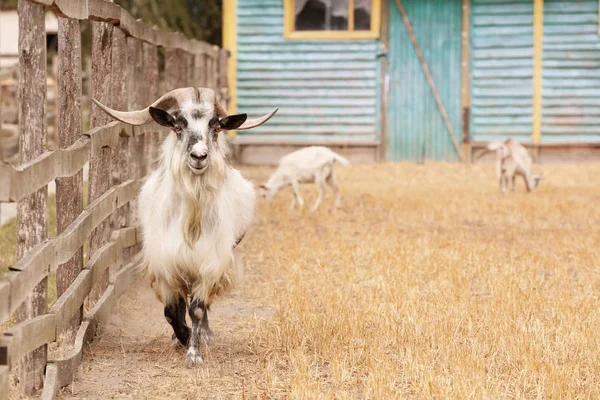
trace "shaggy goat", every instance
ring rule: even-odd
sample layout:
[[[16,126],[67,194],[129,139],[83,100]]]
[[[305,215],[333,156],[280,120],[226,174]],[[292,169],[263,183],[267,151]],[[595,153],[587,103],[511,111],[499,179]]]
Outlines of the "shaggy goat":
[[[318,197],[312,209],[313,213],[318,208],[322,200],[326,182],[332,189],[336,198],[334,206],[341,207],[341,199],[339,191],[335,178],[335,166],[336,162],[345,166],[350,165],[350,162],[326,147],[318,146],[311,146],[293,152],[283,157],[280,161],[277,169],[266,183],[260,186],[260,194],[270,202],[280,190],[288,186],[292,186],[294,197],[290,206],[293,210],[297,201],[302,209],[304,203],[299,190],[299,183],[316,183],[318,191]]]
[[[537,187],[542,177],[538,175],[532,174],[531,170],[532,160],[526,149],[523,146],[512,139],[508,139],[504,142],[492,142],[487,145],[485,150],[479,157],[491,151],[495,151],[497,156],[496,167],[497,175],[499,180],[501,191],[505,194],[508,190],[509,179],[512,184],[512,191],[515,191],[515,182],[517,174],[522,176],[526,184],[527,191],[530,191]]]
[[[154,121],[173,130],[161,145],[159,165],[144,184],[139,197],[139,217],[143,233],[143,254],[148,274],[158,297],[164,304],[164,315],[174,331],[173,340],[183,345],[189,345],[185,361],[188,368],[203,361],[198,349],[201,331],[209,337],[212,333],[209,329],[207,311],[216,295],[225,293],[230,287],[235,276],[233,250],[242,238],[252,219],[255,196],[253,185],[241,176],[240,172],[229,165],[227,157],[229,151],[227,137],[220,130],[249,129],[265,123],[277,110],[261,118],[248,121],[246,114],[230,115],[221,107],[212,89],[190,87],[170,91],[144,110],[127,112],[115,111],[94,100],[97,105],[115,119],[134,125],[141,125]],[[186,307],[192,320],[191,331],[185,322]]]

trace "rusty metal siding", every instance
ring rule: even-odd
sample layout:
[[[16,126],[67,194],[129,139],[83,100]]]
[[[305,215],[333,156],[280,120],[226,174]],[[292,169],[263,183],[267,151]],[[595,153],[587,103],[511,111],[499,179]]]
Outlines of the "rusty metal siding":
[[[271,0],[237,0],[237,102],[239,111],[254,116],[263,115],[275,107],[281,108],[278,114],[268,123],[249,132],[239,131],[239,135],[273,134],[322,139],[346,137],[376,140],[377,134],[377,60],[378,40],[286,40],[283,35],[283,2]]]
[[[472,97],[470,127],[470,139],[475,142],[480,141],[484,142],[512,137],[522,142],[530,143],[532,138],[533,14],[533,0],[513,0],[509,2],[498,0],[471,0],[471,69],[472,73],[471,90]]]
[[[415,161],[432,160],[456,161],[459,159],[437,106],[410,38],[394,0],[389,0],[389,76],[390,80],[388,114],[389,150],[388,157],[392,160],[411,160]],[[461,91],[461,60],[462,4],[461,0],[404,0],[403,4],[424,57],[458,140],[462,139]]]
[[[577,1],[561,0],[546,1],[544,3],[544,11],[542,111],[542,143],[600,142],[600,39],[598,35],[598,0]]]

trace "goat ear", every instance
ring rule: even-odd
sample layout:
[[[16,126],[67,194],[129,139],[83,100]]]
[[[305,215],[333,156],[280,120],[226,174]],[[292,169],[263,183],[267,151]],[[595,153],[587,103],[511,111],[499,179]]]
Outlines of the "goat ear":
[[[149,107],[149,112],[154,121],[159,124],[166,127],[173,128],[175,120],[169,113],[161,109],[153,107]]]
[[[221,129],[226,130],[232,130],[236,129],[240,126],[245,122],[247,118],[247,114],[243,113],[245,114],[241,114],[231,115],[220,120],[220,125]]]

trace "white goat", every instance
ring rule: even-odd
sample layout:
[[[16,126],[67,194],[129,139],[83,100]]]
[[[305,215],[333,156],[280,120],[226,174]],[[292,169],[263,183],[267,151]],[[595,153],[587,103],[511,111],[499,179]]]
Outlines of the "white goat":
[[[339,163],[344,166],[350,165],[350,162],[326,147],[318,146],[311,146],[293,152],[283,157],[280,161],[277,169],[266,183],[260,186],[259,193],[270,202],[280,190],[288,186],[292,186],[294,197],[290,206],[293,210],[297,201],[302,209],[304,204],[299,188],[299,183],[316,183],[318,191],[318,197],[312,209],[313,212],[317,210],[322,200],[326,182],[332,189],[335,196],[335,207],[341,207],[341,198],[335,178],[335,164]]]
[[[241,240],[252,219],[255,196],[253,185],[241,176],[240,172],[230,166],[227,159],[229,151],[226,135],[221,130],[253,128],[267,121],[277,110],[257,120],[247,120],[246,114],[228,115],[219,104],[212,90],[203,88],[184,88],[168,92],[144,110],[128,112],[115,111],[95,101],[97,105],[114,118],[133,125],[139,125],[154,121],[171,129],[172,133],[165,139],[161,147],[159,165],[144,184],[139,197],[139,215],[143,233],[143,255],[152,284],[159,298],[165,306],[164,315],[174,331],[173,340],[189,347],[185,361],[185,366],[190,367],[203,361],[198,349],[201,330],[208,336],[212,335],[208,323],[207,311],[216,295],[225,293],[231,286],[235,275],[233,249]],[[185,320],[186,306],[192,321],[191,331]]]
[[[542,177],[531,172],[532,160],[526,148],[512,139],[508,139],[504,142],[492,142],[487,145],[485,150],[479,157],[491,151],[495,151],[497,156],[496,166],[496,170],[500,185],[501,191],[505,194],[508,190],[509,179],[512,184],[512,191],[515,192],[515,182],[517,174],[522,176],[526,184],[527,191],[531,191],[537,187],[542,179]]]

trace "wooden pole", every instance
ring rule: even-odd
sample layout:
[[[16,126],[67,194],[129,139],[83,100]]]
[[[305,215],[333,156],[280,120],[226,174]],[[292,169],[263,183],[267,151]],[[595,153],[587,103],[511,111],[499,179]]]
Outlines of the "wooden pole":
[[[110,80],[112,61],[111,49],[113,26],[106,23],[100,22],[92,22],[92,97],[105,104],[110,104],[111,98],[111,78]],[[107,147],[99,150],[98,154],[91,154],[89,178],[89,202],[91,203],[103,194],[110,186],[110,171],[111,149]],[[88,252],[88,259],[96,251],[105,244],[109,238],[110,232],[108,221],[104,221],[92,232]],[[94,104],[91,108],[90,123],[91,127],[101,126],[111,121],[110,117]],[[103,293],[108,284],[108,268],[92,292],[89,297],[94,300]]]
[[[533,77],[533,100],[532,131],[532,140],[534,144],[539,144],[541,141],[541,128],[542,106],[541,92],[542,90],[542,59],[543,37],[543,0],[534,0],[534,42]]]
[[[19,33],[19,66],[18,99],[19,115],[18,126],[20,146],[19,147],[20,163],[24,163],[43,153],[43,145],[46,128],[45,113],[46,91],[46,57],[45,10],[43,6],[24,0],[19,0],[18,5]],[[47,186],[19,201],[17,208],[17,259],[23,258],[27,251],[46,238],[46,220]],[[20,383],[23,393],[29,396],[42,387],[48,347],[44,345],[22,358],[20,365]],[[46,308],[47,278],[44,278],[34,289],[17,311],[17,322],[21,322],[44,313]]]
[[[144,99],[145,97],[147,103],[152,102],[159,97],[158,87],[159,81],[159,72],[157,48],[153,44],[143,43],[143,76],[145,92]],[[146,171],[150,171],[155,165],[157,158],[157,132],[153,132],[145,135]],[[188,73],[193,74],[193,68],[190,68]],[[190,79],[189,85],[194,86],[192,82],[194,79]]]
[[[58,107],[57,119],[58,135],[58,148],[63,149],[72,145],[82,135],[81,108],[82,86],[81,67],[81,35],[79,23],[77,20],[58,17],[58,44],[57,101]],[[77,217],[81,213],[83,206],[83,171],[79,171],[75,176],[56,179],[56,194],[57,234],[63,232]],[[68,262],[59,266],[57,273],[57,296],[62,295],[77,277],[83,266],[83,246],[75,254]],[[74,339],[76,331],[81,321],[83,310],[83,306],[69,324],[63,337]]]
[[[463,129],[463,155],[464,153],[469,163],[470,161],[470,121],[470,108],[471,104],[469,60],[470,54],[470,0],[462,0],[462,45],[461,78],[461,86]]]
[[[165,52],[165,80],[164,84],[165,88],[165,92],[178,88],[179,73],[178,60],[178,54],[177,49],[167,48]]]
[[[395,0],[403,19],[403,20],[412,42],[416,53],[420,61],[423,70],[439,110],[441,114],[456,151],[462,161],[466,162],[464,155],[460,147],[457,139],[442,102],[439,96],[434,82],[415,36],[410,22],[404,8],[401,0]]]
[[[133,37],[127,37],[127,52],[128,56],[127,69],[127,96],[128,108],[131,110],[138,110],[147,106],[150,102],[145,99],[145,94],[144,87],[146,84],[143,73],[144,66],[143,66],[142,43],[140,40]],[[144,138],[139,137],[132,137],[129,142],[130,178],[139,179],[145,175],[144,148]],[[133,217],[135,222],[136,217],[135,214]]]
[[[111,107],[118,110],[127,110],[127,41],[125,33],[120,29],[113,28],[111,56],[111,74],[110,78],[111,94]],[[118,146],[112,153],[111,180],[111,186],[116,186],[126,181],[129,173],[129,136],[120,136]],[[113,214],[112,229],[120,229],[130,225],[130,205],[126,204]],[[126,264],[131,258],[131,254],[130,249],[125,249],[120,262],[121,266]]]

